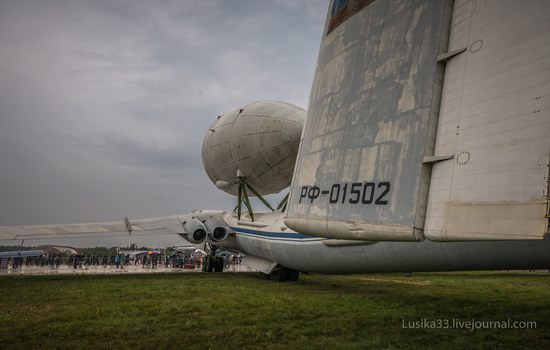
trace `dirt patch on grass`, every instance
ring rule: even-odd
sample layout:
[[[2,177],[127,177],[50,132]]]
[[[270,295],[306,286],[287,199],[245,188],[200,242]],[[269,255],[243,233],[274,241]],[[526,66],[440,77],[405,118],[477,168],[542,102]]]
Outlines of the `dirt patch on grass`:
[[[363,281],[378,282],[395,284],[414,285],[430,285],[433,283],[430,281],[408,280],[396,280],[379,278],[365,277],[360,277],[362,278],[357,278],[358,280]]]

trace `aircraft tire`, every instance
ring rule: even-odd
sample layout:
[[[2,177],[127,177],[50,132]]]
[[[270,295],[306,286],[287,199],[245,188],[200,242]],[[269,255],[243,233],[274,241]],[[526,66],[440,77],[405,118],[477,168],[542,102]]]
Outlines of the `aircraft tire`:
[[[220,257],[215,257],[213,261],[213,268],[214,272],[223,272],[224,264],[224,262],[222,258]]]
[[[210,256],[206,256],[204,260],[203,267],[203,271],[208,272],[212,272],[214,268],[214,259]]]
[[[285,268],[278,268],[271,272],[270,277],[271,280],[279,282],[286,282],[287,280],[287,269]]]
[[[295,270],[289,269],[287,271],[287,280],[291,282],[297,282],[299,279],[300,272]]]

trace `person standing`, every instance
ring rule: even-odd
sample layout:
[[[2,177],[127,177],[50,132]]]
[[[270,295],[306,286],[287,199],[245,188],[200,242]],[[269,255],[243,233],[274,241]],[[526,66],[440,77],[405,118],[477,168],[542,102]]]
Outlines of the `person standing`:
[[[147,268],[147,254],[144,254],[143,257],[142,262],[142,266],[143,268]]]
[[[118,269],[120,265],[121,259],[120,254],[117,254],[115,258],[115,267]]]

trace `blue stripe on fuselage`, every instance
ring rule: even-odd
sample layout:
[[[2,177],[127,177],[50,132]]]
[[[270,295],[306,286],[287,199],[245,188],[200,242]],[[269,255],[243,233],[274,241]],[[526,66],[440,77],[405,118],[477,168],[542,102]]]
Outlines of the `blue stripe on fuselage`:
[[[311,240],[322,240],[326,239],[312,236],[304,235],[299,233],[291,232],[287,233],[283,232],[276,232],[262,231],[250,229],[247,229],[239,227],[231,227],[235,232],[245,234],[260,236],[267,238],[284,238],[288,239]]]

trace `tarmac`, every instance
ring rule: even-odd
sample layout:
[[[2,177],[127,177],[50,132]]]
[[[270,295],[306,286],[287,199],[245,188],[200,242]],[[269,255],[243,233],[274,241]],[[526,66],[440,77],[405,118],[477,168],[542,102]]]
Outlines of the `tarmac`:
[[[56,269],[49,266],[24,266],[13,269],[15,268],[0,269],[0,274],[36,275],[65,274],[79,275],[80,274],[126,274],[169,273],[203,273],[200,268],[191,269],[185,268],[179,268],[165,267],[164,265],[160,265],[155,269],[149,268],[144,268],[140,265],[127,265],[122,268],[117,269],[114,265],[101,266],[85,266],[74,268],[71,266],[61,265]],[[232,265],[223,269],[223,272],[252,272],[255,271],[243,265]]]
[[[117,268],[113,265],[101,266],[84,266],[76,268],[64,264],[55,269],[49,266],[24,266],[15,268],[0,269],[0,275],[12,274],[19,275],[53,275],[57,274],[68,275],[99,274],[138,274],[173,273],[204,273],[200,268],[191,269],[187,268],[177,268],[167,267],[160,265],[155,269],[149,268],[144,268],[140,265],[127,265],[122,268]],[[240,272],[256,272],[245,265],[232,265],[224,268],[223,272],[231,273]],[[511,270],[493,271],[496,272],[529,272],[550,273],[547,269],[542,270]]]

